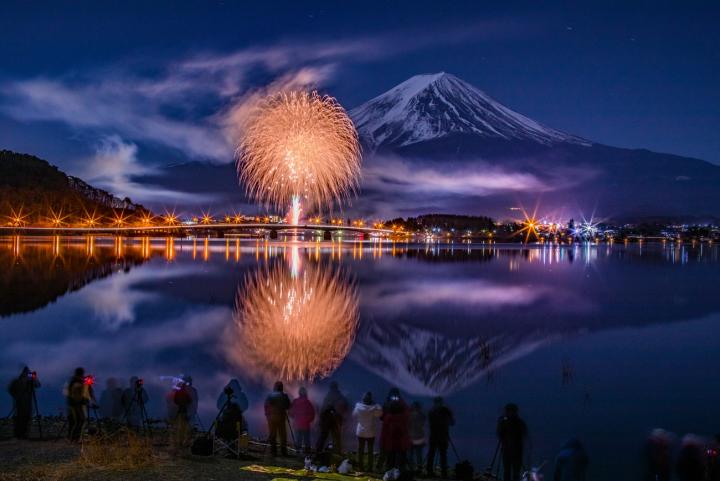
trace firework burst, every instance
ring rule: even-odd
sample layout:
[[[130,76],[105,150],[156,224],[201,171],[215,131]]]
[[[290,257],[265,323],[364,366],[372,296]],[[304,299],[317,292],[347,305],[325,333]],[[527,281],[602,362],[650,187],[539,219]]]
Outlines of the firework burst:
[[[233,324],[236,329],[228,339],[228,353],[231,360],[259,378],[269,381],[280,379],[286,381],[309,381],[330,375],[346,357],[353,343],[359,318],[357,289],[342,271],[313,265],[306,266],[298,277],[281,261],[269,269],[261,269],[247,277],[243,287],[238,290]]]
[[[262,203],[282,208],[291,204],[294,196],[301,197],[309,207],[318,207],[346,200],[357,189],[360,173],[361,152],[355,127],[346,112],[334,98],[320,95],[316,92],[292,91],[278,93],[265,98],[252,110],[243,126],[241,139],[237,152],[237,167],[239,177],[249,195]]]

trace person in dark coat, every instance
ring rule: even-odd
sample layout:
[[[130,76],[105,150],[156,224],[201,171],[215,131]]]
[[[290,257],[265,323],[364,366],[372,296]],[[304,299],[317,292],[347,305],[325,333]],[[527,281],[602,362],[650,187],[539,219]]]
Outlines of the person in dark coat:
[[[647,440],[645,450],[646,466],[645,481],[670,481],[672,470],[672,456],[674,437],[672,434],[662,429],[658,428],[653,430]]]
[[[579,440],[573,438],[567,442],[556,458],[555,463],[554,481],[585,481],[587,468],[589,461],[583,446]]]
[[[406,461],[406,453],[410,450],[411,442],[409,432],[409,408],[405,401],[401,397],[399,389],[393,387],[389,392],[386,402],[383,406],[381,440],[381,447],[386,458],[387,470],[397,468],[404,471]]]
[[[274,386],[273,392],[266,398],[264,406],[268,427],[271,452],[273,456],[277,455],[277,445],[279,440],[282,455],[287,457],[287,434],[286,429],[287,413],[292,403],[284,390],[282,382],[277,381]]]
[[[316,453],[320,453],[324,451],[328,437],[332,438],[334,452],[338,455],[342,453],[342,432],[343,424],[349,412],[349,403],[346,397],[341,393],[337,382],[334,381],[330,383],[330,388],[321,406],[319,419],[320,429],[320,434],[316,447]]]
[[[505,414],[499,418],[496,431],[502,451],[503,469],[503,481],[519,481],[521,474],[523,455],[524,443],[527,436],[527,427],[525,423],[519,416],[519,408],[515,403],[510,403],[505,406]]]
[[[428,419],[430,431],[429,438],[429,449],[427,461],[427,470],[428,476],[434,476],[434,466],[436,455],[439,453],[441,472],[443,478],[447,477],[448,464],[447,461],[447,453],[449,442],[449,430],[450,426],[454,425],[454,417],[452,412],[444,403],[443,398],[438,396],[434,400],[434,404],[428,414]]]
[[[101,417],[115,421],[121,421],[124,414],[124,410],[122,404],[123,389],[119,385],[118,380],[112,377],[107,379],[106,384],[106,388],[101,394],[99,401],[99,406]]]
[[[8,388],[8,390],[13,399],[13,403],[15,414],[13,421],[13,428],[14,436],[18,439],[23,439],[27,438],[28,433],[32,416],[33,404],[33,394],[35,389],[40,387],[40,383],[37,378],[37,375],[25,366],[18,377],[12,380]]]
[[[682,439],[680,449],[678,453],[676,468],[677,476],[680,481],[703,481],[705,478],[705,461],[704,444],[703,439],[693,434],[687,434]]]

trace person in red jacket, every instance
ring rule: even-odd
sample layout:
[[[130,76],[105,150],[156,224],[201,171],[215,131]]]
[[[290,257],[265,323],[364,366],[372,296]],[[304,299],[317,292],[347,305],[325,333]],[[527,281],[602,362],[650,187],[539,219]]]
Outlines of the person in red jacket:
[[[404,470],[406,463],[406,454],[411,446],[411,441],[409,433],[409,419],[410,411],[408,406],[401,396],[398,388],[392,388],[389,392],[387,399],[383,407],[381,441],[381,445],[383,452],[386,457],[387,469],[399,468],[397,469]]]
[[[296,444],[295,448],[299,453],[300,447],[304,448],[304,454],[310,454],[311,438],[310,433],[311,425],[315,418],[315,408],[307,396],[307,391],[305,387],[300,387],[298,397],[292,401],[288,416],[292,418],[295,430],[296,439],[295,440]]]

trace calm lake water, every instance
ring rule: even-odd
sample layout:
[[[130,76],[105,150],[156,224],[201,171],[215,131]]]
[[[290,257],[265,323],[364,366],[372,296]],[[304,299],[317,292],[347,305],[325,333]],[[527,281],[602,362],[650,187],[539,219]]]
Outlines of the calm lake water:
[[[150,416],[164,415],[164,395],[171,383],[161,377],[190,373],[201,396],[200,411],[205,427],[213,420],[217,396],[230,378],[239,378],[251,401],[249,417],[252,434],[263,436],[262,400],[275,378],[284,378],[292,395],[300,384],[307,385],[312,398],[319,402],[334,378],[353,403],[370,389],[380,401],[394,384],[410,400],[419,400],[428,407],[434,395],[445,395],[459,422],[451,434],[462,457],[469,457],[480,470],[489,464],[495,447],[494,425],[504,403],[516,401],[530,429],[530,455],[534,465],[548,459],[547,477],[555,454],[571,435],[583,440],[591,458],[591,480],[639,479],[643,439],[653,427],[710,435],[720,430],[718,373],[720,369],[720,251],[716,245],[580,245],[560,247],[356,242],[267,242],[260,240],[212,239],[0,238],[0,315],[1,333],[0,379],[9,381],[24,363],[37,370],[44,386],[37,392],[43,414],[57,413],[63,407],[62,386],[77,365],[96,375],[98,398],[110,376],[126,385],[131,374],[144,378],[151,397]],[[3,417],[11,407],[9,396],[3,395],[0,402]]]

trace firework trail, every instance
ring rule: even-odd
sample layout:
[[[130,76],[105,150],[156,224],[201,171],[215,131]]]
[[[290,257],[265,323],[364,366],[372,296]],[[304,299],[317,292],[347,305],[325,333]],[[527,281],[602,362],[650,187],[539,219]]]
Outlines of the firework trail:
[[[248,194],[259,202],[281,208],[293,203],[293,195],[305,200],[309,207],[325,206],[333,202],[341,203],[357,190],[360,174],[361,151],[356,130],[349,116],[334,98],[303,91],[293,91],[274,94],[261,101],[250,113],[243,126],[241,140],[237,150],[237,168],[240,181],[244,184]]]
[[[330,375],[346,357],[353,343],[359,318],[359,302],[356,287],[341,270],[312,265],[307,265],[299,276],[294,274],[284,262],[278,262],[270,269],[263,268],[248,276],[237,294],[233,331],[228,337],[228,354],[231,361],[259,378],[270,382],[280,379],[284,381],[310,381]]]

